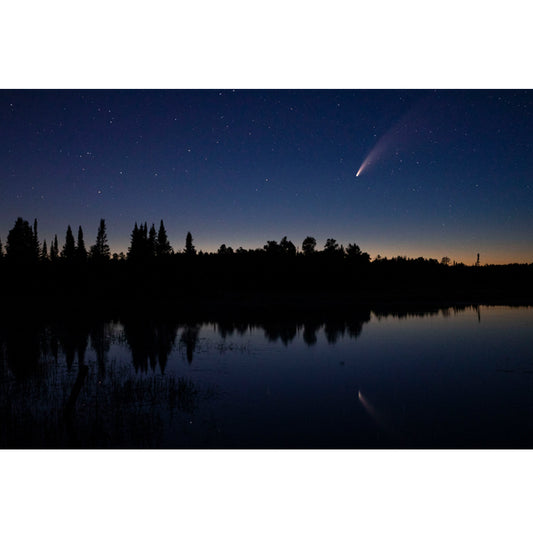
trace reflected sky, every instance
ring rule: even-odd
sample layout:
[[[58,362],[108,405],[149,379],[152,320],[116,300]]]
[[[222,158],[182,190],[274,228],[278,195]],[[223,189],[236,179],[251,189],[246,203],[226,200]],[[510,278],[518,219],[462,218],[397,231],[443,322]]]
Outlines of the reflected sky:
[[[0,418],[8,429],[2,445],[49,447],[216,447],[244,448],[517,447],[530,447],[533,442],[532,410],[533,370],[533,308],[489,307],[484,306],[397,312],[360,312],[351,317],[326,320],[260,321],[187,322],[139,318],[81,324],[74,328],[67,323],[19,324],[19,328],[0,328],[1,363]],[[66,435],[59,416],[84,364],[89,370],[76,402],[73,434]]]

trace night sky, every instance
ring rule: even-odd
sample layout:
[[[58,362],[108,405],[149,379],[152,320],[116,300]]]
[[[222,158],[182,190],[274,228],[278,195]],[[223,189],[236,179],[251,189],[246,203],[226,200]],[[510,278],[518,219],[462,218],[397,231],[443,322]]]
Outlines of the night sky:
[[[187,231],[191,231],[197,249],[214,252],[220,244],[253,249],[286,236],[298,246],[307,235],[316,237],[320,250],[329,236],[344,244],[355,242],[372,256],[449,257],[472,265],[480,252],[482,263],[533,262],[533,92],[524,90],[144,90],[1,90],[0,95],[0,238],[5,246],[8,231],[18,216],[39,222],[39,239],[49,242],[57,232],[61,247],[67,226],[83,227],[87,246],[93,245],[100,218],[105,218],[112,252],[127,251],[133,222],[164,223],[173,249],[183,249]]]

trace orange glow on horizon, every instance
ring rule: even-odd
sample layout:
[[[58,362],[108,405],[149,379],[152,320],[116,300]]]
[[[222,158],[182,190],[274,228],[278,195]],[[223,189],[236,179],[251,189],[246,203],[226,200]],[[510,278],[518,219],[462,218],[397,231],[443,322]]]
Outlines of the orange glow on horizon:
[[[471,266],[475,264],[478,252],[467,253],[463,250],[448,250],[443,246],[438,248],[412,247],[400,248],[384,246],[380,247],[374,246],[366,247],[360,243],[361,250],[369,254],[372,262],[376,259],[378,255],[382,258],[406,257],[411,260],[420,257],[441,261],[443,257],[449,257],[451,266],[454,262]],[[515,263],[524,264],[533,263],[533,251],[501,251],[497,250],[487,251],[480,250],[480,262],[482,266],[487,264],[502,265]],[[198,252],[211,253],[216,253],[221,243],[213,245],[212,243],[204,244],[195,240],[194,243]],[[236,250],[241,246],[245,249],[262,249],[266,242],[254,244],[249,241],[240,245],[233,245],[229,240],[224,243]],[[127,255],[129,243],[118,242],[120,243],[110,243],[111,254],[117,253]],[[171,241],[171,245],[175,252],[182,251],[186,242],[177,244]],[[293,239],[294,244],[301,249],[300,243]],[[321,246],[317,243],[317,250],[321,251]],[[344,246],[348,243],[338,242]]]

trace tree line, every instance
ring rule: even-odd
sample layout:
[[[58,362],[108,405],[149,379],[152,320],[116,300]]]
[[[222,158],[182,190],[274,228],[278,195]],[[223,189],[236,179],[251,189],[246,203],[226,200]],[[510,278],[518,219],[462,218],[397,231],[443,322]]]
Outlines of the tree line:
[[[201,251],[197,252],[191,233],[187,232],[184,249],[174,251],[169,241],[163,220],[160,221],[159,229],[156,230],[154,223],[148,230],[148,223],[135,223],[131,235],[129,248],[126,255],[122,253],[111,255],[107,234],[105,219],[101,219],[97,230],[96,241],[87,251],[83,230],[79,225],[76,240],[70,224],[67,228],[63,245],[60,250],[57,233],[49,245],[45,239],[41,245],[38,236],[38,223],[36,218],[32,225],[20,216],[8,234],[5,253],[0,239],[0,258],[17,263],[30,263],[62,260],[67,262],[104,261],[112,259],[119,260],[142,261],[155,258],[167,257],[177,254],[183,254],[187,256],[206,255]],[[369,254],[362,251],[356,243],[350,243],[345,247],[332,238],[327,239],[322,250],[318,251],[316,238],[310,236],[306,237],[301,244],[301,253],[294,244],[285,235],[280,241],[270,240],[261,248],[247,250],[241,247],[235,250],[230,246],[222,243],[215,254],[220,255],[263,253],[272,256],[280,256],[293,257],[300,253],[306,257],[319,252],[331,257],[344,257],[357,258],[362,262],[370,262]]]
[[[64,243],[60,251],[57,233],[48,247],[46,239],[41,245],[38,236],[38,223],[36,218],[32,226],[28,221],[19,217],[8,234],[5,254],[0,240],[0,260],[5,259],[11,262],[21,264],[27,264],[50,261],[55,261],[61,259],[68,261],[75,261],[83,262],[90,258],[94,260],[105,260],[110,258],[110,250],[107,237],[105,220],[101,219],[97,232],[95,244],[90,247],[89,251],[86,249],[82,227],[78,227],[77,240],[75,240],[70,224],[67,228]]]
[[[110,254],[105,219],[100,219],[94,244],[86,246],[82,228],[78,227],[76,239],[72,228],[68,225],[61,249],[56,235],[50,244],[39,242],[37,220],[32,224],[19,217],[8,235],[5,249],[0,250],[0,269],[4,299],[19,303],[32,302],[34,308],[76,304],[89,305],[98,310],[103,302],[124,306],[164,301],[172,307],[178,302],[187,302],[187,307],[210,305],[219,310],[230,305],[267,306],[292,305],[302,310],[335,306],[350,307],[354,303],[432,301],[533,300],[533,264],[490,265],[480,266],[479,256],[473,266],[452,262],[447,257],[436,259],[398,257],[390,258],[377,256],[373,259],[355,243],[344,245],[329,237],[320,249],[315,238],[308,235],[298,247],[285,236],[278,241],[269,239],[263,247],[253,249],[233,248],[223,244],[214,252],[207,253],[197,250],[190,231],[186,235],[183,249],[173,250],[162,219],[158,229],[152,224],[134,222],[127,254]]]

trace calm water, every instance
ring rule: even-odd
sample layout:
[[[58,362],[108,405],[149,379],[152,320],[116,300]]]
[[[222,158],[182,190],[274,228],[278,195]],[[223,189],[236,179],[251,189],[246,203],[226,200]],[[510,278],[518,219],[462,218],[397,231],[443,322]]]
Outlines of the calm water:
[[[491,307],[446,308],[429,312],[388,314],[365,311],[343,319],[322,320],[195,323],[138,319],[109,322],[70,320],[51,323],[9,322],[0,327],[0,446],[6,448],[92,447],[221,448],[527,448],[533,447],[533,308]]]

